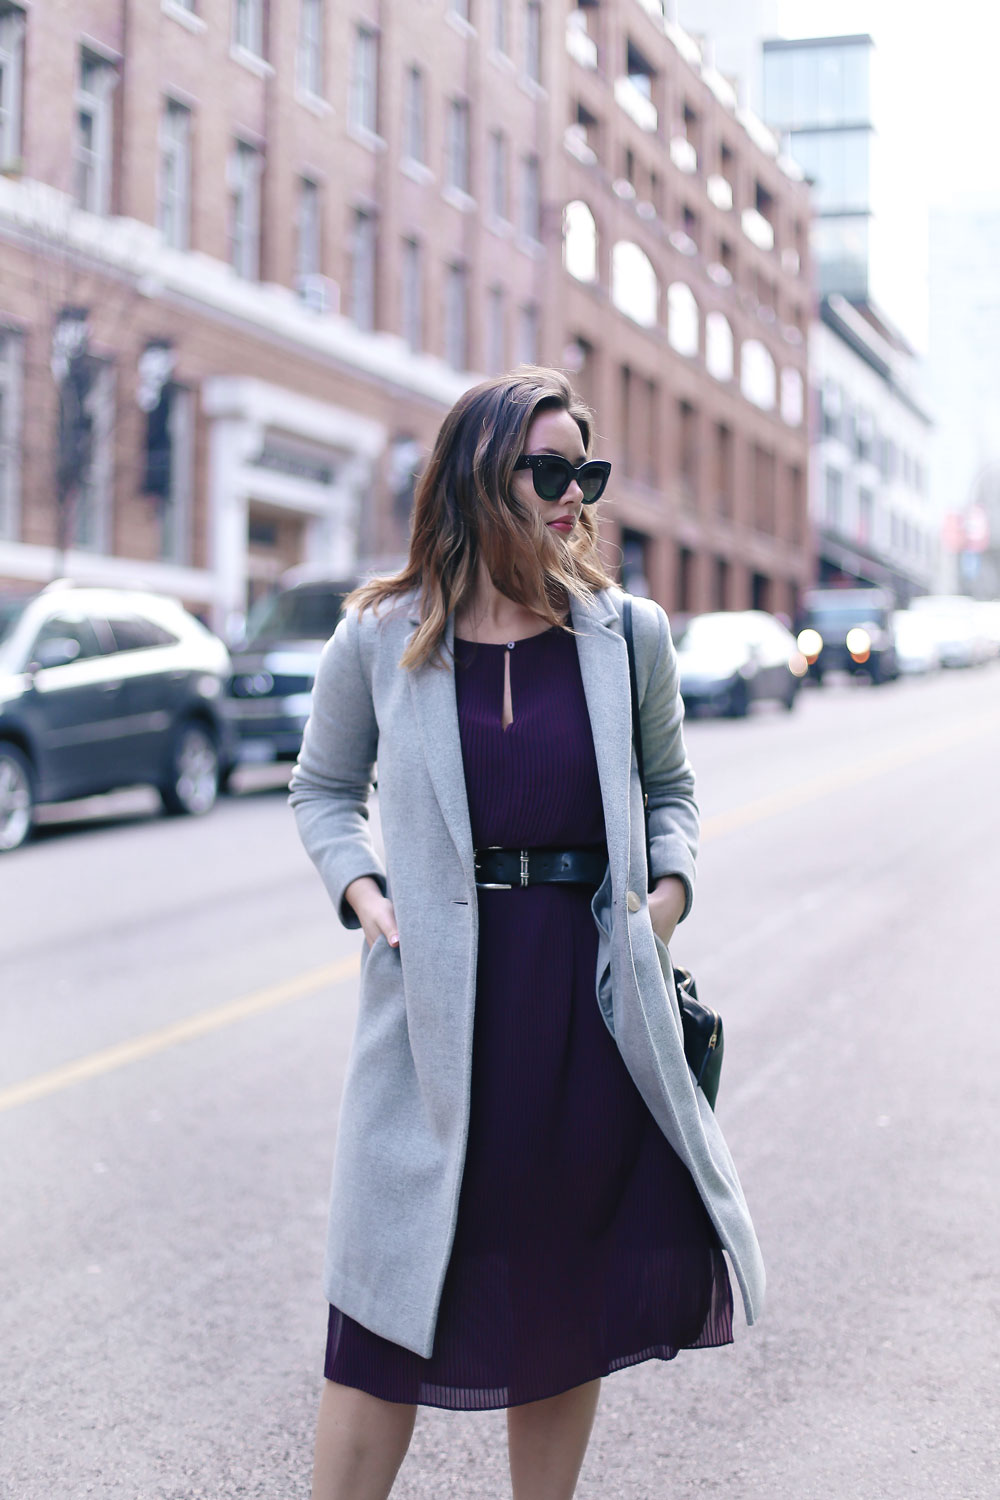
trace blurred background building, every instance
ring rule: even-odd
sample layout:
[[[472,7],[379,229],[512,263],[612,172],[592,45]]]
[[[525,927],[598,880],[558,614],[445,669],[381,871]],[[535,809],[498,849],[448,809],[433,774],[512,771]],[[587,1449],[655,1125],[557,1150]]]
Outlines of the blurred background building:
[[[262,0],[54,0],[45,6],[0,3],[0,580],[28,585],[62,573],[93,582],[141,583],[176,595],[222,630],[293,566],[338,575],[403,556],[414,480],[444,410],[474,378],[532,359],[568,368],[598,411],[599,450],[617,465],[606,540],[628,583],[681,610],[756,605],[790,613],[813,568],[807,509],[806,338],[812,316],[808,191],[794,165],[665,5],[649,0],[613,0],[571,8],[532,0],[266,1]]]
[[[813,454],[812,491],[821,581],[876,583],[891,587],[902,602],[931,588],[936,572],[938,524],[929,499],[930,418],[919,392],[916,350],[888,318],[878,295],[879,275],[885,274],[879,252],[877,140],[872,113],[873,39],[866,34],[797,40],[767,39],[763,41],[763,107],[765,116],[814,186],[812,246],[819,297],[819,322],[814,334],[811,367],[821,406]]]
[[[930,219],[930,310],[928,370],[938,424],[932,462],[932,494],[938,514],[945,518],[945,573],[942,582],[945,589],[965,591],[982,598],[1000,597],[1000,193],[932,211]]]

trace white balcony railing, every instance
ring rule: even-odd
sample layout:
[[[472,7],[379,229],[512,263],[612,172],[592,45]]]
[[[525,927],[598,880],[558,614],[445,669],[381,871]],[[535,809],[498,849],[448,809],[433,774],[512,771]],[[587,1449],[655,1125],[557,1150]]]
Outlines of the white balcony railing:
[[[741,225],[744,235],[760,249],[770,251],[774,245],[774,231],[770,222],[754,208],[745,208],[741,216]]]
[[[581,66],[588,69],[596,69],[598,64],[598,51],[596,43],[585,31],[585,19],[582,12],[572,12],[567,20],[565,38],[567,52]],[[584,24],[576,18],[581,17]]]
[[[678,135],[671,138],[670,145],[670,154],[672,162],[680,170],[688,174],[696,173],[698,164],[696,148],[685,136]]]
[[[641,129],[649,133],[656,133],[658,126],[658,111],[651,101],[632,81],[626,74],[615,79],[614,94],[617,103]]]
[[[733,189],[731,184],[726,178],[719,174],[713,174],[708,177],[706,184],[707,195],[712,203],[718,208],[725,211],[731,210],[733,206]]]

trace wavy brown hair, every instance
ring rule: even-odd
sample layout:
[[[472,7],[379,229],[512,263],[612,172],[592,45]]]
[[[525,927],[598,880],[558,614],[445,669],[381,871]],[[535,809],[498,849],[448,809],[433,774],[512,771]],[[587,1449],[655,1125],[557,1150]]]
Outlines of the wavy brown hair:
[[[409,669],[441,658],[448,617],[473,598],[482,561],[497,589],[555,627],[563,623],[568,595],[583,599],[611,583],[597,553],[598,529],[593,506],[585,507],[567,542],[554,538],[533,509],[521,503],[513,492],[514,464],[523,452],[531,423],[541,411],[564,410],[577,422],[588,457],[593,441],[592,414],[560,370],[524,365],[510,373],[479,384],[463,394],[444,419],[428,463],[417,486],[408,563],[396,576],[370,579],[354,591],[346,602],[362,612],[416,591],[419,599],[420,623],[400,662]]]

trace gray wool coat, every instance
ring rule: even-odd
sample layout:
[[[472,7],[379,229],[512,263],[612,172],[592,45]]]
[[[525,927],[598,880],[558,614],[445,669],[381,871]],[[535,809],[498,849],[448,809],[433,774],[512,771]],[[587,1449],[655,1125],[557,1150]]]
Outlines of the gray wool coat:
[[[393,900],[401,942],[394,950],[382,936],[362,957],[359,1014],[344,1086],[335,1155],[325,1277],[327,1298],[364,1327],[424,1357],[431,1355],[439,1302],[454,1237],[468,1129],[477,957],[477,899],[453,671],[438,664],[405,671],[397,664],[418,619],[410,598],[379,614],[349,612],[324,650],[290,797],[302,839],[345,926],[359,925],[343,894],[354,878],[371,874]],[[740,1283],[748,1323],[758,1316],[765,1284],[760,1252],[734,1164],[716,1119],[686,1064],[669,954],[652,929],[646,900],[644,817],[632,745],[629,681],[618,589],[570,606],[600,775],[609,855],[608,872],[591,905],[600,937],[594,997],[638,1089],[666,1137],[688,1167]],[[698,825],[692,775],[685,753],[676,661],[666,616],[656,603],[635,600],[634,629],[652,843],[653,876],[679,875],[691,894]],[[385,865],[377,856],[369,831],[367,806],[376,755]]]

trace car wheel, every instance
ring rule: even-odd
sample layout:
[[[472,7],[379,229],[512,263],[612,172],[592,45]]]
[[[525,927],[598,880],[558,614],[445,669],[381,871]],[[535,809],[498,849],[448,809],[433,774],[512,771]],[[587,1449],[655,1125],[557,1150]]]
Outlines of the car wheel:
[[[202,815],[212,808],[217,798],[220,779],[220,767],[217,746],[211,730],[201,722],[189,720],[180,725],[176,732],[171,752],[168,774],[159,789],[165,810],[172,815]]]
[[[799,689],[797,683],[793,682],[783,700],[784,707],[789,713],[795,709]]]
[[[34,819],[34,780],[31,766],[25,755],[15,745],[4,743],[0,745],[0,853],[13,851],[27,840],[31,832]]]
[[[729,692],[725,713],[728,718],[742,718],[748,715],[750,702],[748,685],[742,677],[736,679]]]

